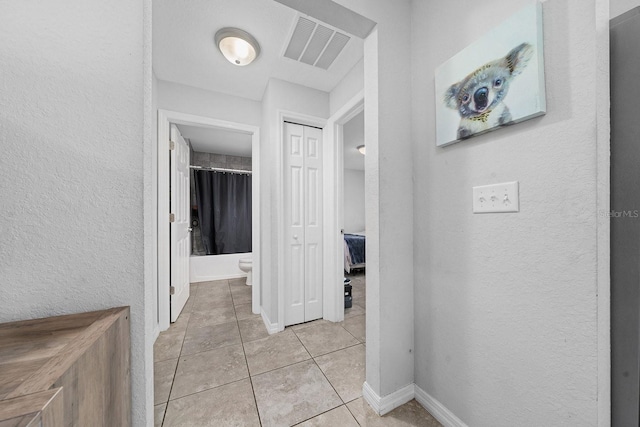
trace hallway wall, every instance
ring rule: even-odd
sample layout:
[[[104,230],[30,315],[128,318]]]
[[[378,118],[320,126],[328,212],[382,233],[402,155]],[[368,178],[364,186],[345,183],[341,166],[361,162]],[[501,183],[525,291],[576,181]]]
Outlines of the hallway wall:
[[[336,2],[376,22],[377,26],[365,41],[364,74],[366,154],[365,176],[367,244],[366,250],[367,260],[367,386],[379,397],[384,397],[410,386],[414,380],[414,341],[413,337],[414,319],[413,312],[407,308],[413,299],[413,198],[411,120],[411,66],[411,2],[407,0],[398,1],[378,0],[337,0]]]
[[[608,16],[602,16],[600,2],[579,0],[551,0],[544,2],[544,26],[547,115],[440,149],[435,146],[435,101],[443,95],[434,92],[434,69],[530,2],[497,0],[481,2],[457,0],[446,2],[412,2],[413,31],[413,154],[415,187],[414,210],[415,251],[414,258],[415,284],[415,362],[416,384],[467,424],[475,426],[548,425],[597,426],[600,417],[606,418],[606,409],[599,413],[598,392],[608,388],[606,381],[598,385],[599,369],[609,362],[598,350],[607,346],[607,334],[599,347],[599,304],[608,305],[607,292],[598,300],[598,291],[609,287],[606,276],[600,283],[598,264],[608,271],[608,255],[599,258],[608,246],[608,221],[599,215],[599,185],[605,188],[608,205],[608,163],[600,164],[599,150],[608,148],[608,122],[607,109],[608,62],[599,55]],[[520,213],[473,215],[472,211],[472,186],[519,180],[520,184]],[[473,22],[461,20],[461,9]]]
[[[610,17],[613,18],[622,14],[632,9],[632,8],[640,6],[640,0],[610,0]]]
[[[215,92],[167,81],[158,80],[158,91],[159,95],[158,108],[178,112],[257,126],[261,126],[261,102]]]
[[[145,304],[149,299],[144,290],[143,251],[143,134],[145,90],[151,90],[151,74],[146,82],[143,23],[151,1],[50,0],[46,1],[0,1],[0,16],[4,17],[0,31],[0,145],[4,151],[0,161],[1,188],[0,221],[2,240],[0,247],[0,268],[1,322],[88,311],[127,305],[131,306],[131,371],[134,426],[152,425],[153,398],[151,332],[145,313]]]

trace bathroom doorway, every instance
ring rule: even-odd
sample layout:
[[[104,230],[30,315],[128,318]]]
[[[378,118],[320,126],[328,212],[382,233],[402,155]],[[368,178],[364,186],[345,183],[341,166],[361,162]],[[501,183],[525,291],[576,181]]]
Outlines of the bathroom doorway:
[[[171,270],[174,266],[170,249],[170,226],[171,222],[169,177],[170,129],[173,124],[180,130],[186,140],[191,141],[192,170],[217,170],[221,173],[250,174],[251,200],[251,235],[250,239],[253,279],[251,294],[252,303],[251,308],[254,314],[260,313],[260,286],[258,273],[260,269],[259,242],[260,231],[259,174],[259,128],[255,126],[159,109],[158,114],[158,265],[158,307],[160,330],[166,330],[178,316],[171,315]],[[210,249],[199,243],[198,233],[202,233],[199,220],[194,208],[195,196],[191,189],[183,188],[190,193],[192,202],[189,207],[189,215],[191,219],[192,239],[189,251],[189,271],[190,281],[203,281],[237,277],[239,272],[238,265],[240,257],[248,257],[247,253],[207,256],[206,251]],[[192,255],[203,252],[205,256]],[[206,140],[210,141],[208,148]]]

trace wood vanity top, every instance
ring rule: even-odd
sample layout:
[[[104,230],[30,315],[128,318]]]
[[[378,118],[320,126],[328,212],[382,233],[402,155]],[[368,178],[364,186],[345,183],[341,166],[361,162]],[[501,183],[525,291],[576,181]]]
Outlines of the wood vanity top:
[[[104,372],[125,374],[122,386],[125,390],[128,386],[129,345],[128,341],[129,307],[122,307],[93,312],[14,322],[0,324],[0,408],[4,402],[49,390],[63,383],[61,378],[74,377],[78,361],[83,360],[89,371],[82,374],[82,381],[89,381],[94,371],[96,378],[91,378],[94,383],[102,378]],[[114,347],[123,344],[124,352],[116,354]],[[105,335],[111,344],[107,348],[103,342]],[[99,395],[97,400],[104,401]],[[72,381],[68,384],[79,384]]]

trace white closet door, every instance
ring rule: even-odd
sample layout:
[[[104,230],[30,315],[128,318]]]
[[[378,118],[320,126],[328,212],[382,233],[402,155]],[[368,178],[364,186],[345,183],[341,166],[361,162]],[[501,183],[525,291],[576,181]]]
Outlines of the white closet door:
[[[321,154],[322,130],[295,124],[285,123],[284,130],[284,188],[285,258],[284,262],[285,316],[285,326],[317,319],[322,317],[322,161]]]
[[[285,258],[284,263],[285,273],[285,326],[305,322],[304,303],[304,197],[303,193],[304,185],[304,156],[303,152],[304,128],[300,125],[285,123],[284,142],[284,165],[285,169],[284,180],[284,191],[285,249]]]
[[[170,316],[171,322],[175,322],[183,309],[189,296],[190,287],[189,280],[190,220],[190,214],[189,210],[190,200],[189,146],[186,142],[175,125],[171,125],[171,140],[173,147],[170,158],[171,163],[170,196],[171,212],[175,216],[170,226],[171,242],[171,277]]]
[[[304,127],[305,181],[304,201],[305,205],[305,321],[309,321],[322,318],[323,272],[322,268],[323,254],[322,241],[323,237],[322,222],[323,199],[322,158],[322,130],[310,127]]]

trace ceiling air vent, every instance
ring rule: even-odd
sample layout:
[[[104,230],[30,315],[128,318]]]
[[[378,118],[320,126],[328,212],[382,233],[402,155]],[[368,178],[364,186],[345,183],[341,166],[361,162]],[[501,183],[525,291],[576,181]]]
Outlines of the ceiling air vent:
[[[314,66],[327,70],[347,44],[351,37],[308,19],[300,16],[294,30],[284,55],[285,57]]]

